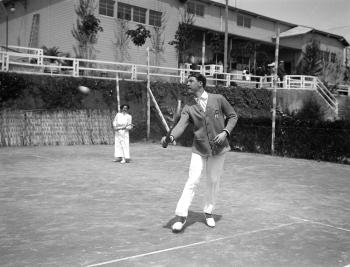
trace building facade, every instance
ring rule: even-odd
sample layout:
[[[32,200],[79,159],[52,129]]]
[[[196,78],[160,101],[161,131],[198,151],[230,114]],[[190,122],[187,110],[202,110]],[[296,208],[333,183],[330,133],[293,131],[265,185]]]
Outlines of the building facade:
[[[100,21],[103,31],[98,34],[98,41],[94,48],[95,59],[102,60],[146,64],[147,57],[146,46],[151,48],[151,64],[170,67],[178,67],[180,63],[189,62],[199,64],[221,64],[223,60],[223,40],[225,29],[225,5],[219,1],[202,0],[89,0],[94,9],[94,14]],[[332,63],[345,62],[344,50],[349,44],[343,37],[315,29],[277,20],[230,6],[228,12],[228,71],[248,69],[253,73],[260,67],[264,68],[274,60],[276,31],[280,30],[280,36],[279,59],[284,62],[284,66],[287,74],[295,74],[302,55],[308,43],[314,39],[320,42],[320,48],[324,54],[324,59]],[[58,47],[61,52],[69,53],[71,57],[75,57],[74,48],[78,42],[73,38],[72,31],[77,23],[77,15],[75,11],[79,4],[79,0],[1,0],[0,5],[0,43],[2,47],[9,45],[29,47]],[[168,43],[174,40],[179,23],[183,21],[186,14],[192,17],[193,38],[189,47],[184,52],[184,58],[180,59],[175,46]],[[144,45],[139,47],[134,45],[132,41],[126,37],[126,31],[135,29],[139,23],[152,33]],[[217,52],[214,47],[215,38],[222,47]]]

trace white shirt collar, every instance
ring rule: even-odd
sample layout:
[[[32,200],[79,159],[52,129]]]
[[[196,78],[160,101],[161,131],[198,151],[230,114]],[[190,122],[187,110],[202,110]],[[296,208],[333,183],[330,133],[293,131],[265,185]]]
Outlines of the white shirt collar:
[[[205,90],[200,97],[196,98],[197,102],[199,100],[205,100],[205,102],[208,98],[208,94]]]

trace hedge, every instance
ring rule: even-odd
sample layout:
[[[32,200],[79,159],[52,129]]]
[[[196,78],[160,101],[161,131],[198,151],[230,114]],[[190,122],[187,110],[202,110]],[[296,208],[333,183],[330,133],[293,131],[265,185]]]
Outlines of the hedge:
[[[114,114],[117,106],[116,86],[115,81],[65,77],[56,77],[33,75],[25,75],[1,72],[0,77],[0,108],[2,115],[11,110],[19,110],[23,112],[41,110],[52,113],[59,112],[78,112],[92,110],[104,110],[109,114]],[[310,109],[303,112],[313,118],[286,116],[279,114],[277,118],[275,146],[277,155],[284,156],[348,163],[350,158],[350,122],[344,121],[324,122],[317,120],[318,116],[310,113]],[[239,116],[238,123],[230,138],[230,145],[234,151],[238,151],[271,154],[271,111],[272,102],[271,91],[263,89],[252,89],[233,86],[228,88],[220,86],[206,88],[209,92],[222,94],[233,105]],[[143,140],[146,135],[146,83],[120,80],[120,94],[121,102],[130,104],[133,120],[136,124],[136,130],[132,132],[131,139],[135,141]],[[170,109],[176,106],[176,99],[181,98],[185,103],[190,100],[184,84],[155,82],[151,84],[152,90],[168,121],[172,114]],[[151,138],[158,141],[164,133],[164,129],[157,116],[153,105],[151,111]],[[178,142],[189,147],[192,143],[193,134],[189,128]],[[77,89],[80,84],[91,88],[91,94],[83,94]],[[7,120],[1,119],[0,124],[2,130]],[[0,146],[5,146],[2,142]]]

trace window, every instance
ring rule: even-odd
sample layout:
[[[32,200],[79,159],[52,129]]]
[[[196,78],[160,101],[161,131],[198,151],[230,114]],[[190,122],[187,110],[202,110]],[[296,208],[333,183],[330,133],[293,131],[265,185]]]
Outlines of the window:
[[[321,51],[322,58],[324,62],[329,62],[329,57],[330,53],[326,51]]]
[[[120,2],[118,2],[118,7],[117,18],[127,20],[131,20],[131,6]]]
[[[237,17],[237,24],[238,26],[242,26],[242,28],[244,24],[243,17],[242,15],[238,14]]]
[[[161,22],[162,18],[162,13],[157,11],[150,10],[149,13],[149,25],[158,26],[156,27],[161,27],[162,21]]]
[[[331,53],[331,61],[332,63],[336,63],[336,54],[335,53]]]
[[[187,5],[187,12],[191,14],[195,14],[193,15],[204,17],[204,5],[196,2],[188,2]]]
[[[133,21],[145,24],[146,22],[146,9],[134,6],[133,7]]]
[[[249,28],[251,28],[251,18],[247,17],[244,17],[244,27]]]
[[[243,27],[247,28],[251,28],[251,18],[247,16],[245,16],[241,14],[237,14],[237,25]]]
[[[114,5],[115,1],[113,0],[100,0],[99,3],[99,14],[102,15],[113,17],[114,17]]]
[[[189,2],[188,4],[187,2],[187,12],[191,14],[195,14],[195,4],[193,2]]]

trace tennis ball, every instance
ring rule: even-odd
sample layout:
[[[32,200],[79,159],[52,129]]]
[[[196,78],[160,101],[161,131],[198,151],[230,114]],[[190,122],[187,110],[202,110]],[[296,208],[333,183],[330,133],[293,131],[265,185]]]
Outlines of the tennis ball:
[[[78,90],[83,93],[86,94],[90,92],[90,89],[88,87],[84,86],[80,86],[82,85],[78,86]]]

